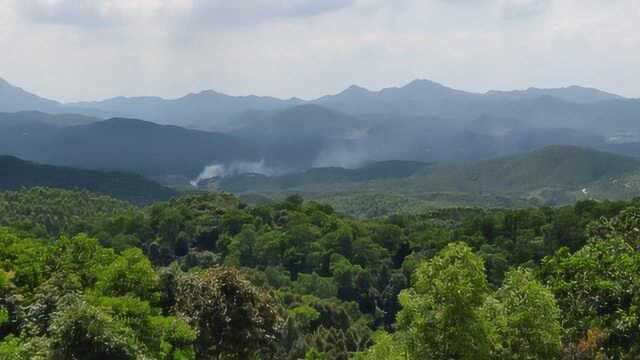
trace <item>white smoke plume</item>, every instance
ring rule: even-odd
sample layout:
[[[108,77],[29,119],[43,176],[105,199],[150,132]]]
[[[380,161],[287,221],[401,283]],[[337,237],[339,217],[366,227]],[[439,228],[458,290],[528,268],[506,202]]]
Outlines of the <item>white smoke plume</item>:
[[[319,153],[313,165],[315,167],[340,167],[353,169],[360,167],[368,161],[370,156],[365,146],[361,143],[355,143],[353,144],[347,144],[340,146],[340,145],[327,148]]]
[[[256,162],[234,162],[228,165],[220,164],[213,164],[206,166],[198,176],[189,183],[196,188],[201,181],[214,178],[230,176],[247,173],[254,173],[272,176],[275,172],[273,169],[265,165],[264,159]]]

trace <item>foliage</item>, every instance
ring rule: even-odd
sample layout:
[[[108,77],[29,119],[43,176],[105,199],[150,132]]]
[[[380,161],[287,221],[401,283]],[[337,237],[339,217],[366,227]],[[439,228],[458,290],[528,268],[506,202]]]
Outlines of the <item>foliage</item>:
[[[257,355],[268,356],[275,352],[274,345],[277,340],[280,320],[275,308],[268,301],[268,295],[262,293],[241,277],[238,271],[232,269],[212,268],[204,272],[186,276],[180,279],[178,284],[176,309],[197,331],[196,349],[198,358],[213,358],[246,359],[257,357]]]
[[[447,247],[436,257],[420,266],[415,274],[414,287],[400,294],[400,302],[403,308],[398,315],[398,327],[406,343],[407,350],[411,358],[432,359],[488,359],[491,347],[489,326],[480,314],[479,311],[488,293],[489,288],[486,279],[482,260],[474,254],[470,248],[463,244],[452,244]]]
[[[551,291],[537,281],[531,271],[524,269],[517,269],[507,273],[504,283],[494,296],[487,299],[483,307],[483,313],[486,321],[495,323],[495,340],[497,344],[494,351],[493,358],[502,359],[548,359],[558,358],[561,350],[561,342],[562,330],[560,322],[560,310]]]
[[[9,315],[6,309],[2,308],[0,308],[0,326],[4,325],[5,323],[9,321]]]
[[[150,301],[157,301],[158,277],[149,260],[140,249],[134,248],[123,251],[121,255],[99,272],[96,288],[104,294],[110,296],[125,296],[130,295],[142,299]]]
[[[406,360],[410,358],[407,350],[403,345],[403,341],[398,338],[399,336],[387,333],[383,331],[373,335],[374,346],[373,344],[367,351],[355,354],[354,360],[376,360],[380,359],[391,360]]]
[[[640,305],[640,254],[626,242],[618,237],[606,239],[595,239],[580,250],[572,254],[566,249],[561,250],[553,257],[546,259],[541,270],[541,275],[551,288],[562,310],[566,330],[565,340],[570,346],[568,350],[577,356],[592,352],[595,347],[605,349],[604,353],[610,357],[637,357],[640,353],[640,338],[638,309]]]
[[[327,205],[293,196],[281,201],[249,207],[230,194],[192,194],[142,208],[86,193],[34,188],[0,195],[0,276],[0,358],[21,359],[73,356],[89,358],[102,356],[165,359],[223,358],[334,359],[492,358],[502,359],[573,358],[634,358],[638,356],[638,230],[637,201],[621,202],[584,201],[568,207],[516,209],[445,209],[373,219],[357,219],[342,215]]]
[[[75,358],[90,359],[102,359],[106,358],[122,360],[136,358],[141,351],[135,341],[135,337],[133,332],[97,308],[79,299],[66,299],[68,303],[64,303],[53,318],[49,331],[51,335],[51,356],[55,358],[71,359]]]
[[[0,225],[5,226],[10,225],[21,230],[27,231],[38,236],[51,236],[55,237],[63,233],[75,233],[85,230],[87,225],[104,216],[111,216],[132,209],[131,205],[121,201],[87,192],[70,191],[38,187],[25,189],[15,192],[0,192]]]

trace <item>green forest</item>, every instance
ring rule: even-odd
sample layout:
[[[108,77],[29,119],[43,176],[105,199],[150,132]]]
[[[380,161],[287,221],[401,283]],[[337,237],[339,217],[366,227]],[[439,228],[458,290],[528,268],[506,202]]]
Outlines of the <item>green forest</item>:
[[[0,193],[0,359],[309,359],[638,359],[640,350],[640,201],[581,201],[572,206],[519,209],[450,208],[372,219],[361,219],[339,214],[330,206],[293,195],[280,202],[250,206],[231,194],[220,193],[191,194],[143,207],[86,192],[38,188]]]

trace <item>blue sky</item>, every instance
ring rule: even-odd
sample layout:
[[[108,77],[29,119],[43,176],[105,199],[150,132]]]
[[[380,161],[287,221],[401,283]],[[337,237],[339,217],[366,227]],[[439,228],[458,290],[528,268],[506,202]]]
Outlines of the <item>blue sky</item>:
[[[579,85],[596,87],[631,97],[640,96],[640,1],[634,0],[223,0],[2,0],[9,6],[0,6],[0,44],[4,53],[0,58],[0,77],[33,92],[62,101],[91,100],[120,95],[152,95],[176,97],[208,88],[238,96],[248,94],[311,98],[340,91],[353,83],[372,89],[401,85],[417,78],[426,78],[469,91]]]

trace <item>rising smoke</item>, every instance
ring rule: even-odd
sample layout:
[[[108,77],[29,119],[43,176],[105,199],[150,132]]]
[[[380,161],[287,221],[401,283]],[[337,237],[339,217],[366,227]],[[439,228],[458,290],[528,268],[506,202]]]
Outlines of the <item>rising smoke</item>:
[[[329,147],[319,153],[313,165],[315,167],[338,167],[354,169],[362,166],[369,161],[369,153],[363,144],[359,143],[351,143],[349,144],[345,144]]]
[[[228,165],[222,164],[213,164],[206,166],[198,176],[190,182],[192,186],[196,187],[201,181],[211,179],[247,173],[253,173],[271,176],[276,173],[275,169],[265,165],[264,159],[256,162],[234,162]]]

